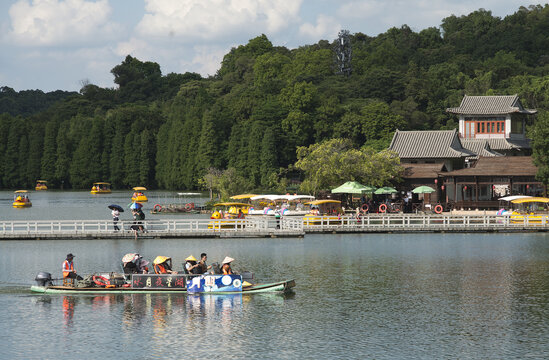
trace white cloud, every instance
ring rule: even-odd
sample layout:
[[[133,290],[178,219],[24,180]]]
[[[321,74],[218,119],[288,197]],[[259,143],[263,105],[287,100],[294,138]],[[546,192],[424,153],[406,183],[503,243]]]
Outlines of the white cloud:
[[[306,23],[300,26],[299,30],[299,34],[303,37],[310,40],[317,41],[321,39],[332,39],[337,37],[338,31],[341,30],[341,25],[332,17],[320,14],[316,20],[316,25],[310,23]]]
[[[26,0],[19,0],[10,7],[9,12],[11,20],[11,28],[7,35],[7,39],[20,45],[43,46],[51,46],[75,44],[79,45],[88,42],[98,42],[115,33],[119,26],[109,22],[111,10],[108,0],[89,1],[81,0],[33,0],[31,4]]]
[[[198,72],[204,76],[210,75],[214,75],[220,67],[221,62],[223,58],[229,51],[231,47],[221,46],[195,46],[193,49],[195,55],[190,63],[184,62],[181,63],[182,68],[191,68],[195,70],[185,70],[188,71]]]
[[[433,26],[440,26],[443,19],[451,15],[462,16],[482,8],[493,11],[493,16],[500,16],[510,13],[509,9],[515,7],[515,12],[521,4],[522,0],[508,0],[504,2],[500,0],[463,0],[459,1],[451,0],[353,0],[342,3],[336,12],[338,19],[346,22],[345,27],[372,35],[383,32],[392,27],[398,27],[407,24],[417,31]]]
[[[139,34],[146,37],[176,38],[179,42],[188,43],[195,43],[199,40],[214,41],[218,42],[244,33],[255,36],[262,32],[275,33],[283,30],[299,19],[299,11],[303,0],[185,0],[146,0],[146,13],[137,27]]]

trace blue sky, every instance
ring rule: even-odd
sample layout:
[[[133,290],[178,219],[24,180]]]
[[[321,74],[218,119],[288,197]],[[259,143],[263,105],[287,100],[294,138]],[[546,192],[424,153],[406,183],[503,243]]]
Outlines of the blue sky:
[[[452,15],[465,15],[480,8],[492,11],[493,15],[503,17],[517,11],[519,7],[530,5],[522,1],[508,0],[323,0],[0,0],[0,86],[7,86],[19,91],[29,89],[79,91],[84,80],[103,87],[114,87],[111,69],[122,61],[128,53],[144,61],[159,62],[163,73],[194,71],[205,76],[215,74],[223,57],[232,47],[244,44],[250,39],[263,33],[276,45],[292,48],[316,42],[321,39],[333,40],[341,28],[374,36],[394,26],[408,25],[416,31],[432,26],[439,26],[443,18]]]

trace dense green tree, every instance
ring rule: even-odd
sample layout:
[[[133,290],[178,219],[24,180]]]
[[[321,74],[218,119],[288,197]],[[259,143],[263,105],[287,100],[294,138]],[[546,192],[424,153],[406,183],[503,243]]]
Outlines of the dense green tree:
[[[32,123],[28,137],[28,158],[26,162],[27,169],[26,178],[26,184],[32,185],[37,180],[41,178],[41,163],[43,155],[44,145],[44,131],[43,124],[37,121]]]
[[[546,191],[549,184],[549,112],[545,111],[541,111],[537,117],[535,125],[529,128],[528,134],[532,140],[533,153],[532,156],[534,163],[538,169],[536,176],[536,178],[544,184]]]
[[[321,190],[328,190],[346,181],[355,181],[374,186],[383,186],[398,179],[401,171],[399,157],[394,153],[386,150],[378,153],[371,149],[356,149],[352,147],[352,142],[346,139],[332,139],[306,147],[299,147],[297,151],[298,160],[294,166],[304,172],[305,178],[301,186],[302,190],[314,194]]]
[[[44,141],[42,157],[41,159],[40,176],[43,180],[47,180],[49,182],[48,186],[53,187],[58,185],[56,181],[55,172],[55,168],[57,148],[57,142],[56,142],[58,130],[58,123],[54,121],[48,121],[45,127],[44,134]]]
[[[64,188],[65,185],[70,185],[69,177],[69,173],[71,158],[71,149],[70,144],[68,138],[68,131],[69,125],[68,120],[60,124],[56,140],[57,144],[55,170],[55,179],[61,184],[61,188]]]

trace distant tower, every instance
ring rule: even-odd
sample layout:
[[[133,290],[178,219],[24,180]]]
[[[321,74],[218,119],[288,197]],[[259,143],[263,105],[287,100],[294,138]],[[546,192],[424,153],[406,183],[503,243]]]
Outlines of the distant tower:
[[[352,73],[351,56],[352,52],[349,31],[347,30],[341,30],[338,35],[337,43],[335,47],[336,61],[336,74],[342,74],[348,76]]]

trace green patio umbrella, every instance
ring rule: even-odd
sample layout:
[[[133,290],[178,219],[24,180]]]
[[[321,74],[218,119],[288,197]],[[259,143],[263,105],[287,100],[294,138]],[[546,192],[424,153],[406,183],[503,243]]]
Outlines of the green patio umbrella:
[[[386,195],[399,192],[397,190],[391,187],[384,187],[377,189],[374,193],[374,194],[381,195]]]
[[[435,189],[432,188],[428,186],[420,186],[413,189],[412,192],[416,194],[422,194],[435,192]]]
[[[332,193],[339,193],[356,194],[360,194],[369,193],[373,192],[376,188],[369,186],[363,185],[355,181],[349,181],[336,188],[331,190]]]

